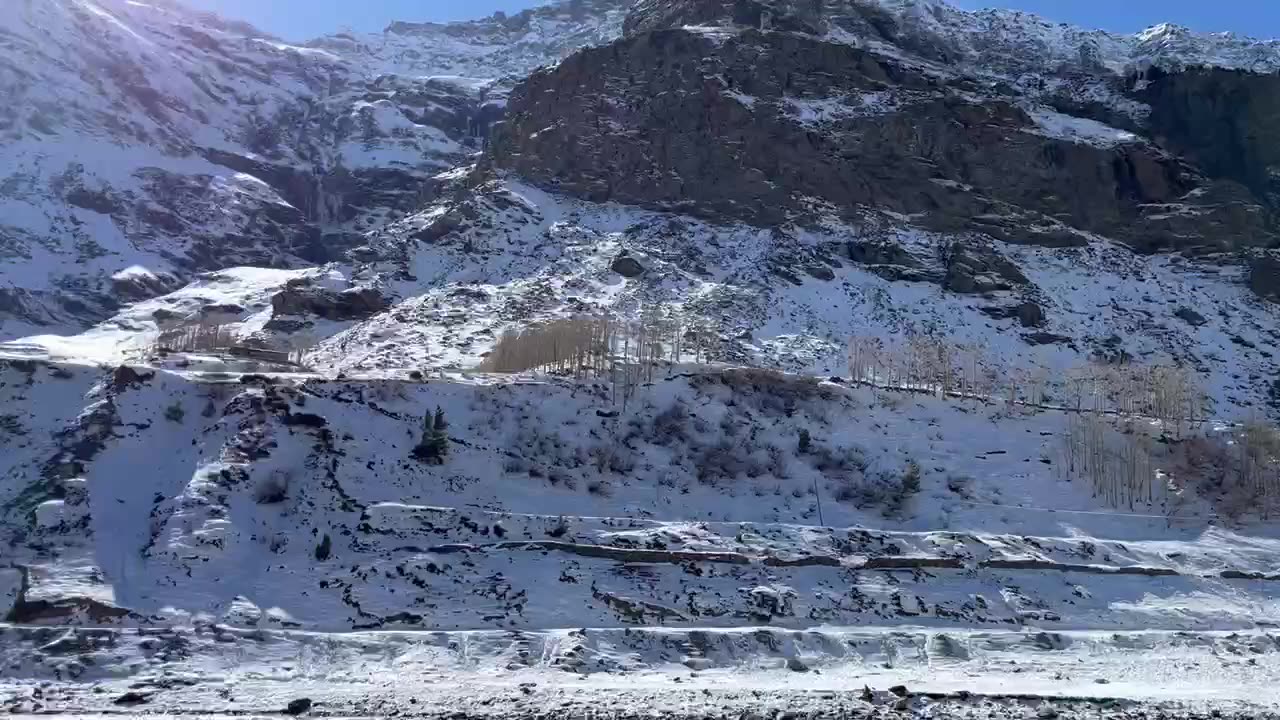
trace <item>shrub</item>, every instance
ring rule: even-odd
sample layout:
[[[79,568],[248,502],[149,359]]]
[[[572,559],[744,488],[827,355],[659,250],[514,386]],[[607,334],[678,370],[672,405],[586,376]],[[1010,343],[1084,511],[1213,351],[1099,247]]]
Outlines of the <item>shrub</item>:
[[[321,562],[326,561],[331,555],[332,543],[328,534],[325,534],[315,550],[315,559]]]
[[[767,451],[769,457],[768,470],[775,478],[782,479],[786,479],[790,477],[790,471],[787,452],[782,448],[770,444]]]
[[[552,469],[547,474],[548,481],[553,485],[562,485],[569,490],[576,490],[578,481],[574,474],[566,470]]]
[[[688,434],[689,414],[687,408],[682,404],[677,402],[653,418],[651,425],[650,439],[655,444],[662,446],[667,446],[680,442],[686,442],[689,438]]]
[[[893,504],[895,498],[901,495],[901,486],[897,478],[892,473],[881,472],[872,475],[844,478],[837,487],[835,496],[838,501],[848,503],[860,508]]]
[[[185,411],[180,401],[176,401],[166,408],[164,412],[165,418],[169,421],[174,423],[181,424],[185,418]]]
[[[865,472],[867,465],[865,458],[860,449],[852,447],[831,448],[819,443],[813,443],[808,456],[812,467],[825,475],[844,476]]]
[[[812,442],[811,436],[809,430],[803,428],[799,430],[798,447],[798,452],[802,454],[806,454],[810,451]]]
[[[968,476],[952,475],[947,478],[947,487],[949,491],[966,499],[971,497],[973,479]]]
[[[897,487],[890,500],[886,509],[886,514],[901,514],[912,497],[921,490],[921,467],[913,460],[909,460],[897,482]]]
[[[716,443],[703,447],[699,451],[695,462],[699,481],[708,484],[713,485],[719,480],[736,478],[744,469],[744,464],[740,458],[741,452],[725,438]]]
[[[741,421],[737,417],[727,411],[721,418],[719,422],[719,426],[722,434],[727,438],[735,437],[741,427]]]
[[[449,450],[449,438],[447,432],[448,424],[445,418],[443,410],[438,406],[433,417],[429,415],[424,419],[422,439],[412,452],[413,456],[418,459],[436,465],[443,464],[447,458]]]
[[[565,536],[569,530],[569,525],[567,521],[564,517],[560,517],[552,528],[547,531],[547,535],[552,538],[559,538]]]
[[[276,470],[260,482],[255,489],[254,497],[257,504],[264,505],[280,503],[286,499],[291,480],[290,476],[285,470]]]
[[[609,470],[616,474],[626,474],[630,473],[635,469],[636,463],[634,454],[630,449],[625,446],[620,445],[615,447],[610,457],[609,466]]]
[[[27,431],[16,414],[10,414],[6,415],[0,415],[0,431],[13,436],[22,436],[27,434]]]

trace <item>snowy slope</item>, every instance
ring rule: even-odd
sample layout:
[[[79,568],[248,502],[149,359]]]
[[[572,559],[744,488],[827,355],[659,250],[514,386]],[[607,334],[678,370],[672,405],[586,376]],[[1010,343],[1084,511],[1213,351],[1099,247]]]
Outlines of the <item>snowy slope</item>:
[[[325,262],[358,242],[360,232],[401,215],[432,194],[430,176],[469,157],[495,113],[493,83],[557,59],[582,44],[607,39],[621,22],[618,8],[599,25],[597,15],[575,19],[541,11],[519,28],[496,35],[488,23],[380,35],[349,42],[335,38],[309,46],[291,46],[245,25],[188,9],[179,2],[135,3],[118,0],[20,2],[0,20],[0,88],[11,101],[3,112],[0,191],[0,332],[6,339],[39,332],[39,326],[65,330],[104,318],[120,305],[173,289],[198,272],[242,265],[286,267]],[[116,274],[138,266],[156,279],[143,285]]]
[[[449,23],[393,22],[383,33],[369,34],[342,33],[315,39],[307,46],[332,51],[368,66],[375,75],[440,76],[489,86],[490,96],[500,98],[503,90],[535,68],[561,59],[581,47],[606,43],[621,34],[622,21],[630,6],[629,0],[579,0],[576,11],[568,1],[549,2],[509,16],[502,12],[476,21]]]
[[[1066,418],[1056,411],[1012,416],[1001,407],[703,369],[687,377],[659,378],[622,409],[599,388],[476,375],[423,382],[295,379],[8,362],[1,379],[5,405],[32,409],[4,422],[3,508],[23,521],[5,525],[11,626],[0,626],[6,671],[0,684],[10,701],[83,711],[138,687],[156,703],[263,711],[305,694],[335,709],[362,702],[393,668],[447,681],[457,694],[425,701],[455,708],[481,686],[502,697],[529,683],[635,702],[652,683],[720,679],[802,703],[815,692],[906,683],[915,691],[1263,703],[1273,700],[1248,689],[1273,676],[1277,544],[1272,527],[1251,525],[1247,533],[1207,526],[1206,508],[1194,506],[1167,520],[1177,498],[1165,494],[1131,512],[1101,511],[1086,487],[1063,479],[1040,459],[1051,455]],[[439,406],[450,421],[451,457],[440,467],[409,458],[424,413]],[[847,467],[822,470],[793,444],[801,427]],[[727,443],[745,463],[725,476],[708,476],[705,449]],[[910,460],[922,467],[921,490],[895,501],[894,485]],[[112,695],[95,700],[85,684],[100,680]],[[28,695],[31,682],[55,681],[42,698]],[[385,702],[411,705],[415,684]],[[845,482],[872,490],[842,494]],[[1173,683],[1170,672],[1203,684]]]
[[[190,622],[201,618],[322,629],[397,626],[476,630],[494,623],[529,628],[638,623],[733,626],[747,618],[791,628],[823,623],[1029,624],[1058,630],[1250,628],[1275,612],[1260,581],[1274,572],[1275,542],[1204,527],[1207,510],[1162,488],[1134,511],[1100,512],[1086,485],[1065,481],[1052,465],[1066,416],[1055,412],[1009,416],[1002,406],[880,397],[877,393],[795,381],[762,385],[749,374],[711,373],[657,380],[620,413],[604,392],[561,384],[512,384],[508,379],[334,382],[122,371],[106,375],[90,368],[9,362],[5,375],[6,403],[51,410],[7,420],[4,509],[16,521],[5,534],[24,539],[9,561],[28,569],[27,605],[42,597],[128,609],[131,622]],[[444,466],[425,465],[410,457],[424,413],[439,405],[449,419],[452,450]],[[920,493],[903,492],[899,483],[910,462],[921,468]],[[808,428],[820,450],[797,452],[795,437]],[[647,574],[610,570],[619,562],[653,566]],[[63,614],[33,615],[20,602],[14,616],[63,620]],[[679,570],[687,562],[706,564],[706,574]],[[909,575],[884,585],[880,572]],[[1027,577],[1008,589],[1007,573]],[[1164,514],[1183,505],[1172,526]]]
[[[527,716],[610,710],[673,717],[833,711],[937,717],[1180,717],[1213,709],[1249,718],[1276,704],[1279,531],[1262,503],[1225,503],[1227,491],[1185,463],[1194,433],[1235,453],[1231,424],[1262,415],[1279,372],[1280,310],[1251,286],[1244,256],[1213,253],[1139,255],[1120,241],[1046,222],[1035,234],[1069,238],[1064,247],[1001,241],[999,231],[927,229],[922,216],[806,200],[805,220],[762,227],[739,218],[581,199],[496,167],[484,140],[523,75],[621,34],[628,2],[587,0],[461,24],[395,23],[382,34],[329,36],[297,47],[167,1],[48,0],[0,16],[0,87],[17,97],[0,121],[0,339],[0,382],[0,706],[16,712],[117,712],[132,702],[158,712],[268,714],[305,695],[326,715]],[[1129,159],[1132,148],[1173,163],[1143,127],[1147,107],[1126,95],[1149,67],[1275,69],[1273,45],[1161,27],[1132,38],[1078,29],[1007,11],[962,12],[935,0],[875,0],[900,31],[894,43],[836,13],[820,40],[890,55],[974,106],[1014,88],[1007,138]],[[1067,467],[1066,449],[1082,416],[1068,399],[1069,372],[1099,358],[1189,368],[1208,397],[1201,416],[1175,429],[1142,415],[1116,419],[1116,439],[1150,435],[1151,481],[1125,504],[1107,500]],[[602,378],[477,372],[504,332],[586,313],[634,319],[653,307],[679,314],[703,347],[662,365],[625,400]],[[875,336],[896,353],[923,336],[960,348],[975,373],[1008,383],[1016,398],[938,396],[927,388],[871,387],[848,379],[847,341]],[[757,96],[709,83],[706,90],[803,133],[833,134],[851,120],[891,119],[929,93],[892,87],[862,94]],[[214,352],[158,351],[162,335],[217,324],[237,342],[302,352],[300,365]],[[1143,203],[1144,216],[1177,220],[1223,207],[1249,219],[1259,208],[1197,188],[1166,203]],[[448,459],[436,466],[414,457],[425,419],[439,408],[447,419]],[[676,30],[717,43],[752,30],[694,25]],[[956,196],[988,198],[974,185],[930,174],[926,182]],[[1086,117],[1062,99],[1100,104],[1115,116]]]
[[[1238,418],[1266,400],[1263,379],[1277,374],[1277,309],[1244,288],[1239,269],[1177,257],[1142,257],[1100,238],[1081,248],[1033,248],[994,241],[989,245],[1027,274],[1027,285],[980,295],[955,294],[938,286],[946,271],[943,254],[955,237],[887,223],[870,229],[833,221],[818,229],[715,225],[690,217],[565,199],[516,182],[497,182],[465,202],[436,205],[374,235],[377,255],[398,258],[384,275],[415,278],[392,286],[407,295],[422,284],[432,288],[321,343],[307,358],[316,369],[352,372],[437,367],[467,368],[479,363],[503,329],[605,308],[635,317],[645,305],[664,304],[719,323],[726,356],[825,376],[846,373],[846,342],[853,335],[873,335],[900,347],[909,334],[935,335],[983,347],[987,364],[1007,370],[1045,368],[1055,377],[1098,352],[1123,351],[1147,364],[1190,363],[1197,367],[1223,418]],[[850,260],[849,243],[890,243],[918,263],[914,281],[887,279],[875,268]],[[1028,329],[1014,319],[993,319],[990,311],[1028,301],[1039,303],[1048,318],[1044,327]],[[624,253],[638,259],[647,270],[638,278],[625,278],[610,267]],[[1211,319],[1195,327],[1174,314],[1186,306]],[[1066,340],[1034,345],[1033,332],[1050,333]],[[441,225],[452,229],[440,241],[421,241]],[[479,214],[482,221],[457,220]]]

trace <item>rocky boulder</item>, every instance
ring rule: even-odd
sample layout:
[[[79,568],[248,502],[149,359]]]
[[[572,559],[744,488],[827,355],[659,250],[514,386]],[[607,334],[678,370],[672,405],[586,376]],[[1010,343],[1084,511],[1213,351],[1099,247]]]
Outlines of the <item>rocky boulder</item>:
[[[1197,327],[1207,324],[1207,319],[1199,313],[1187,307],[1180,307],[1174,313],[1175,316],[1192,326]]]
[[[1248,283],[1251,290],[1260,297],[1270,300],[1280,301],[1280,256],[1270,254],[1255,257],[1250,260],[1249,267]]]
[[[610,267],[616,273],[627,278],[636,278],[642,275],[646,272],[646,267],[633,257],[624,252],[614,259]]]
[[[1028,300],[1016,305],[1005,307],[996,306],[981,308],[984,314],[997,319],[1016,319],[1023,328],[1039,328],[1045,325],[1047,319],[1043,307],[1035,301]]]
[[[942,285],[945,289],[960,294],[987,294],[992,292],[1010,290],[1017,286],[1027,285],[1029,281],[1017,266],[994,249],[974,244],[963,244],[957,243],[948,249],[944,256],[945,274]]]
[[[377,289],[366,287],[355,287],[343,289],[335,289],[305,280],[289,282],[285,288],[271,298],[273,315],[304,316],[313,316],[336,321],[359,320],[366,319],[386,309],[391,304]]]

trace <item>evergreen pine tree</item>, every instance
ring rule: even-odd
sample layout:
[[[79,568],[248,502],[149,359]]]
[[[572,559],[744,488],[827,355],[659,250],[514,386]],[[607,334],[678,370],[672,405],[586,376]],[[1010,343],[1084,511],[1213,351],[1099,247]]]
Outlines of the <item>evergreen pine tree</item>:
[[[447,432],[448,424],[445,419],[443,409],[438,406],[433,417],[430,413],[424,418],[422,436],[420,441],[414,449],[412,455],[417,459],[434,464],[442,464],[447,457],[449,450],[449,440]]]
[[[449,440],[447,432],[448,425],[443,410],[438,406],[436,410],[430,439],[431,457],[437,462],[443,462],[447,457],[449,450]]]

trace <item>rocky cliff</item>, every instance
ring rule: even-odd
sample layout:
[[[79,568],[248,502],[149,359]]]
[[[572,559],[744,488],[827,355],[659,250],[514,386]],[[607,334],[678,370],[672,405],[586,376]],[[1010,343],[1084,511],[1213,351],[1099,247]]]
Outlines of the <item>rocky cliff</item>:
[[[610,200],[768,226],[890,213],[935,230],[982,233],[1007,242],[1060,246],[1086,243],[1090,233],[1123,241],[1140,252],[1183,251],[1198,254],[1271,247],[1277,240],[1269,171],[1275,78],[1237,69],[1175,70],[1164,56],[1107,61],[1082,40],[1074,61],[1054,65],[1032,47],[1011,46],[975,32],[946,34],[925,27],[913,13],[924,13],[937,22],[973,17],[935,4],[866,2],[767,2],[715,0],[640,2],[626,20],[626,36],[605,47],[588,49],[555,67],[536,72],[515,91],[492,153],[494,163],[544,187],[597,201]]]

